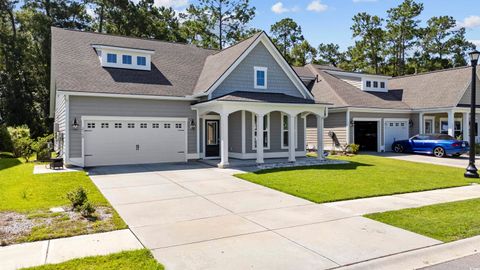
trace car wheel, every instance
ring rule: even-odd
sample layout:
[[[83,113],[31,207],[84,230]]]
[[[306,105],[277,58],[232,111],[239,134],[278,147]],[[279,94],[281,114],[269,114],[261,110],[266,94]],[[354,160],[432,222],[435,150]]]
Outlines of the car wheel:
[[[441,147],[436,147],[435,149],[434,147],[433,153],[435,157],[441,158],[445,156],[445,150]]]
[[[395,144],[393,147],[394,152],[399,153],[403,153],[404,151],[404,147],[400,144]]]

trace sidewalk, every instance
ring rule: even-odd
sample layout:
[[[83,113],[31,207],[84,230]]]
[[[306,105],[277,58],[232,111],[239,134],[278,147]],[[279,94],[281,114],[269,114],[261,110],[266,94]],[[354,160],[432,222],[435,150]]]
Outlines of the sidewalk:
[[[86,235],[33,242],[0,247],[0,269],[5,270],[36,266],[46,264],[54,264],[77,258],[90,256],[103,255],[119,252],[127,250],[142,249],[142,245],[129,229]]]

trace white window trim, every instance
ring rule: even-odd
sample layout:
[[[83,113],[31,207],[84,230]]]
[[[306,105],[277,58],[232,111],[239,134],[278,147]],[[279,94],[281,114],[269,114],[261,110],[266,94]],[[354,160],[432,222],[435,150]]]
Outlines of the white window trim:
[[[287,120],[290,120],[290,116],[289,115],[282,112],[281,115],[281,149],[287,149],[289,148],[288,145],[286,146],[283,144],[284,140],[284,133],[285,131],[288,132],[288,128],[287,130],[284,130],[284,124],[283,126],[284,116],[287,116]],[[296,149],[298,149],[298,121],[296,116],[294,124],[294,137]],[[304,121],[306,121],[305,119]]]
[[[254,69],[254,88],[257,89],[267,89],[268,75],[268,68],[266,67],[261,67],[255,66]],[[265,77],[264,79],[265,85],[262,86],[257,84],[257,71],[264,71],[265,75]]]
[[[263,132],[267,131],[267,147],[262,148],[265,150],[269,150],[270,148],[271,141],[270,140],[270,129],[271,125],[270,118],[270,113],[269,113],[265,115],[267,117],[268,125],[267,124],[267,129],[262,130],[262,135],[263,137]],[[252,150],[256,150],[257,148],[255,145],[256,138],[255,135],[256,124],[255,120],[256,114],[252,113]],[[258,131],[257,134],[259,133]]]
[[[463,132],[463,122],[462,118],[454,118],[454,132],[457,131]],[[444,117],[443,117],[439,119],[440,123],[439,130],[440,134],[442,131],[442,122],[447,122],[447,126],[448,124],[448,118]],[[456,122],[459,121],[460,123],[460,130],[456,130],[455,127],[455,122]],[[447,131],[448,133],[448,130]]]

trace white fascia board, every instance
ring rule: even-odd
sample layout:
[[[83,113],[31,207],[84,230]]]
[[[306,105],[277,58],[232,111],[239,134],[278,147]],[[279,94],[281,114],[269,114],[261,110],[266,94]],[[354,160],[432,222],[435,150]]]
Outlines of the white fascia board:
[[[278,51],[274,45],[264,32],[242,53],[242,54],[224,73],[205,93],[194,95],[197,96],[203,96],[207,95],[210,96],[212,92],[219,87],[219,86],[231,73],[260,42],[265,46],[272,56],[280,66],[285,73],[294,84],[300,92],[305,99],[307,96],[311,99],[315,99],[303,83],[302,81],[294,71],[292,67],[288,64]]]
[[[155,53],[155,51],[153,50],[145,49],[131,48],[112,46],[104,45],[92,44],[92,47],[96,49],[103,50],[103,49],[110,50],[122,51],[129,52],[133,52],[145,54],[149,54],[151,55]]]
[[[188,101],[196,101],[197,99],[192,96],[179,97],[167,96],[144,95],[128,94],[120,94],[98,93],[83,92],[67,91],[58,91],[58,92],[68,96],[77,96],[100,97],[106,97],[125,98],[140,99],[161,100],[165,100]]]
[[[370,74],[353,72],[343,71],[325,70],[324,71],[326,72],[333,75],[348,76],[350,76],[360,78],[372,78],[388,80],[388,79],[392,78],[391,76],[381,75]]]
[[[410,109],[397,109],[377,108],[370,108],[352,107],[348,107],[348,110],[351,112],[362,112],[381,113],[412,113],[412,110]],[[332,112],[335,111],[335,108],[331,108]]]

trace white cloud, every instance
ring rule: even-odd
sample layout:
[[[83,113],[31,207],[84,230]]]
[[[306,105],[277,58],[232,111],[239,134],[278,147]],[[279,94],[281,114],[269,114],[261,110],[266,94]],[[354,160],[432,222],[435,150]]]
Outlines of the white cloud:
[[[179,8],[187,6],[189,4],[188,0],[154,0],[154,5],[158,7],[161,6],[176,8]],[[135,4],[139,4],[137,3],[141,0],[132,0]]]
[[[480,40],[468,40],[471,42],[478,48],[476,49],[480,49]]]
[[[284,6],[282,2],[278,2],[274,4],[271,8],[272,12],[276,13],[277,14],[281,14],[287,12],[288,12],[291,10],[285,7]]]
[[[355,3],[366,2],[376,2],[379,0],[351,0]]]
[[[468,29],[470,29],[475,28],[480,26],[480,16],[477,16],[473,15],[468,17],[467,17],[462,21],[457,23],[458,26],[460,27],[464,27]]]
[[[314,0],[307,6],[307,10],[309,11],[318,12],[322,12],[326,10],[327,10],[328,6],[324,4],[322,4],[320,0]]]

